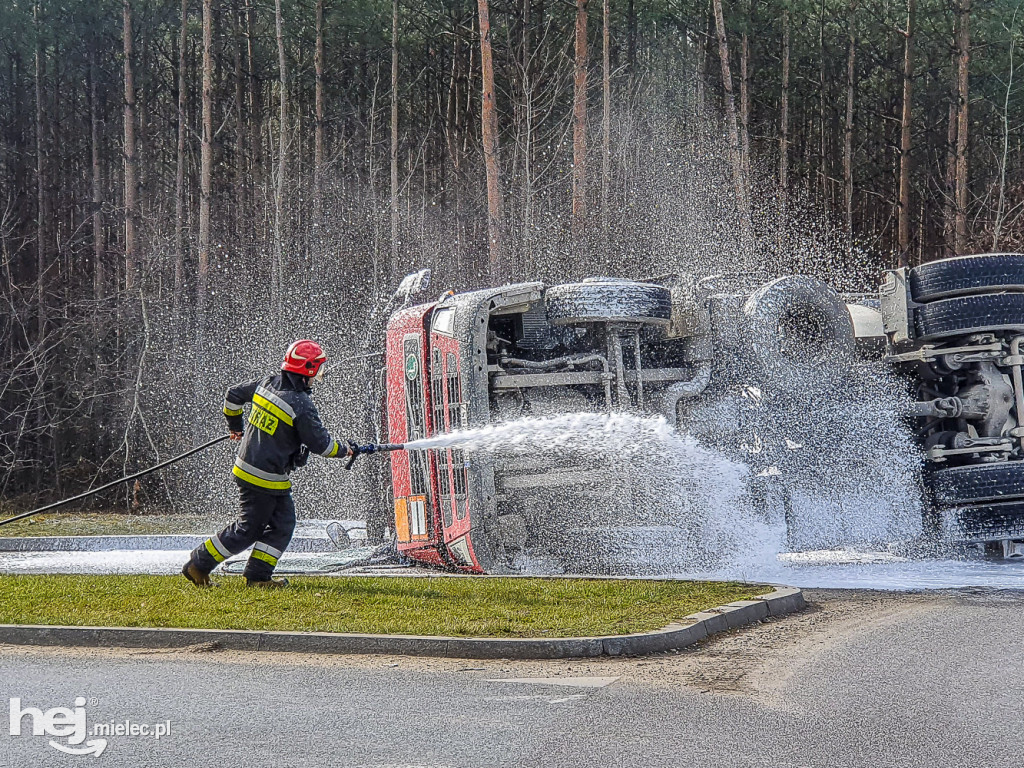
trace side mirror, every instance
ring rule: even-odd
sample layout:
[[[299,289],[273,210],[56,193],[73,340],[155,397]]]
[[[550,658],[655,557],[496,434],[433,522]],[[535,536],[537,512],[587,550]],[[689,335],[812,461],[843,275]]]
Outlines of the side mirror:
[[[396,296],[401,298],[404,302],[408,302],[414,296],[422,292],[430,286],[431,270],[427,267],[416,272],[406,275],[399,284],[395,294]]]

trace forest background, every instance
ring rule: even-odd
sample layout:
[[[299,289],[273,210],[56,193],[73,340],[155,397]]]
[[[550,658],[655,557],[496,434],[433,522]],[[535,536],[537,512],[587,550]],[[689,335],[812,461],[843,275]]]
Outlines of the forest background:
[[[397,280],[413,268],[432,267],[436,292],[525,278],[560,282],[595,274],[647,277],[676,272],[811,272],[847,290],[871,290],[881,269],[962,253],[1024,248],[1024,89],[1020,70],[1024,3],[1014,0],[505,0],[0,0],[0,500],[15,507],[77,491],[169,456],[218,433],[224,386],[272,370],[293,338],[319,338],[339,365],[318,397],[327,423],[342,436],[373,437],[376,406],[366,395],[382,350],[381,330]],[[98,505],[194,511],[230,506],[227,450],[97,500]],[[307,514],[356,517],[384,501],[369,480],[339,480],[338,468],[321,463],[305,473]]]

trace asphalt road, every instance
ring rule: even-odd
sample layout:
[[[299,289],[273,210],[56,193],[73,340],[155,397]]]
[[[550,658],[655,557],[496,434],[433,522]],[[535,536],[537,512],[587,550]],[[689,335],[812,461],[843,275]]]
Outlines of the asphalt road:
[[[331,657],[244,654],[196,649],[187,652],[87,651],[0,646],[0,699],[21,698],[21,708],[73,707],[75,696],[83,696],[86,725],[126,721],[151,725],[170,721],[170,733],[162,738],[112,735],[101,757],[64,754],[31,732],[32,714],[22,717],[23,735],[9,736],[9,724],[0,720],[0,767],[217,765],[286,768],[293,766],[594,766],[883,766],[943,768],[1019,765],[1024,744],[1024,592],[962,591],[913,595],[874,593],[810,592],[811,608],[802,614],[740,630],[681,653],[643,659],[545,662],[491,662],[380,657]],[[67,735],[53,740],[66,747]]]

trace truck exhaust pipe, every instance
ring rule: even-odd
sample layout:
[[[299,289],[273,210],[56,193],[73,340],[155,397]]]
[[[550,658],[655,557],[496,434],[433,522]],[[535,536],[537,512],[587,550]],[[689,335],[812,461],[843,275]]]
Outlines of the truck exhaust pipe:
[[[678,382],[668,387],[664,396],[663,410],[669,424],[674,427],[678,425],[678,404],[682,399],[698,397],[704,392],[710,383],[711,373],[711,364],[706,364],[698,370],[693,379],[689,381]]]

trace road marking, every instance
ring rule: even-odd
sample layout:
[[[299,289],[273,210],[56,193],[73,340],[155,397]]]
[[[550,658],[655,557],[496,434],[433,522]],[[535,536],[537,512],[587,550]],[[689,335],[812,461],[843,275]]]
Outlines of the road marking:
[[[604,688],[617,681],[620,677],[541,677],[531,678],[521,678],[487,679],[487,682],[494,682],[560,686],[569,687],[596,688]]]
[[[577,694],[563,697],[549,698],[549,695],[523,695],[488,697],[483,700],[489,702],[537,701],[546,701],[550,704],[560,704],[585,699],[587,694]]]
[[[537,694],[535,695],[520,695],[500,696],[486,697],[483,701],[490,702],[501,702],[524,701],[528,701],[547,700],[549,695]]]

